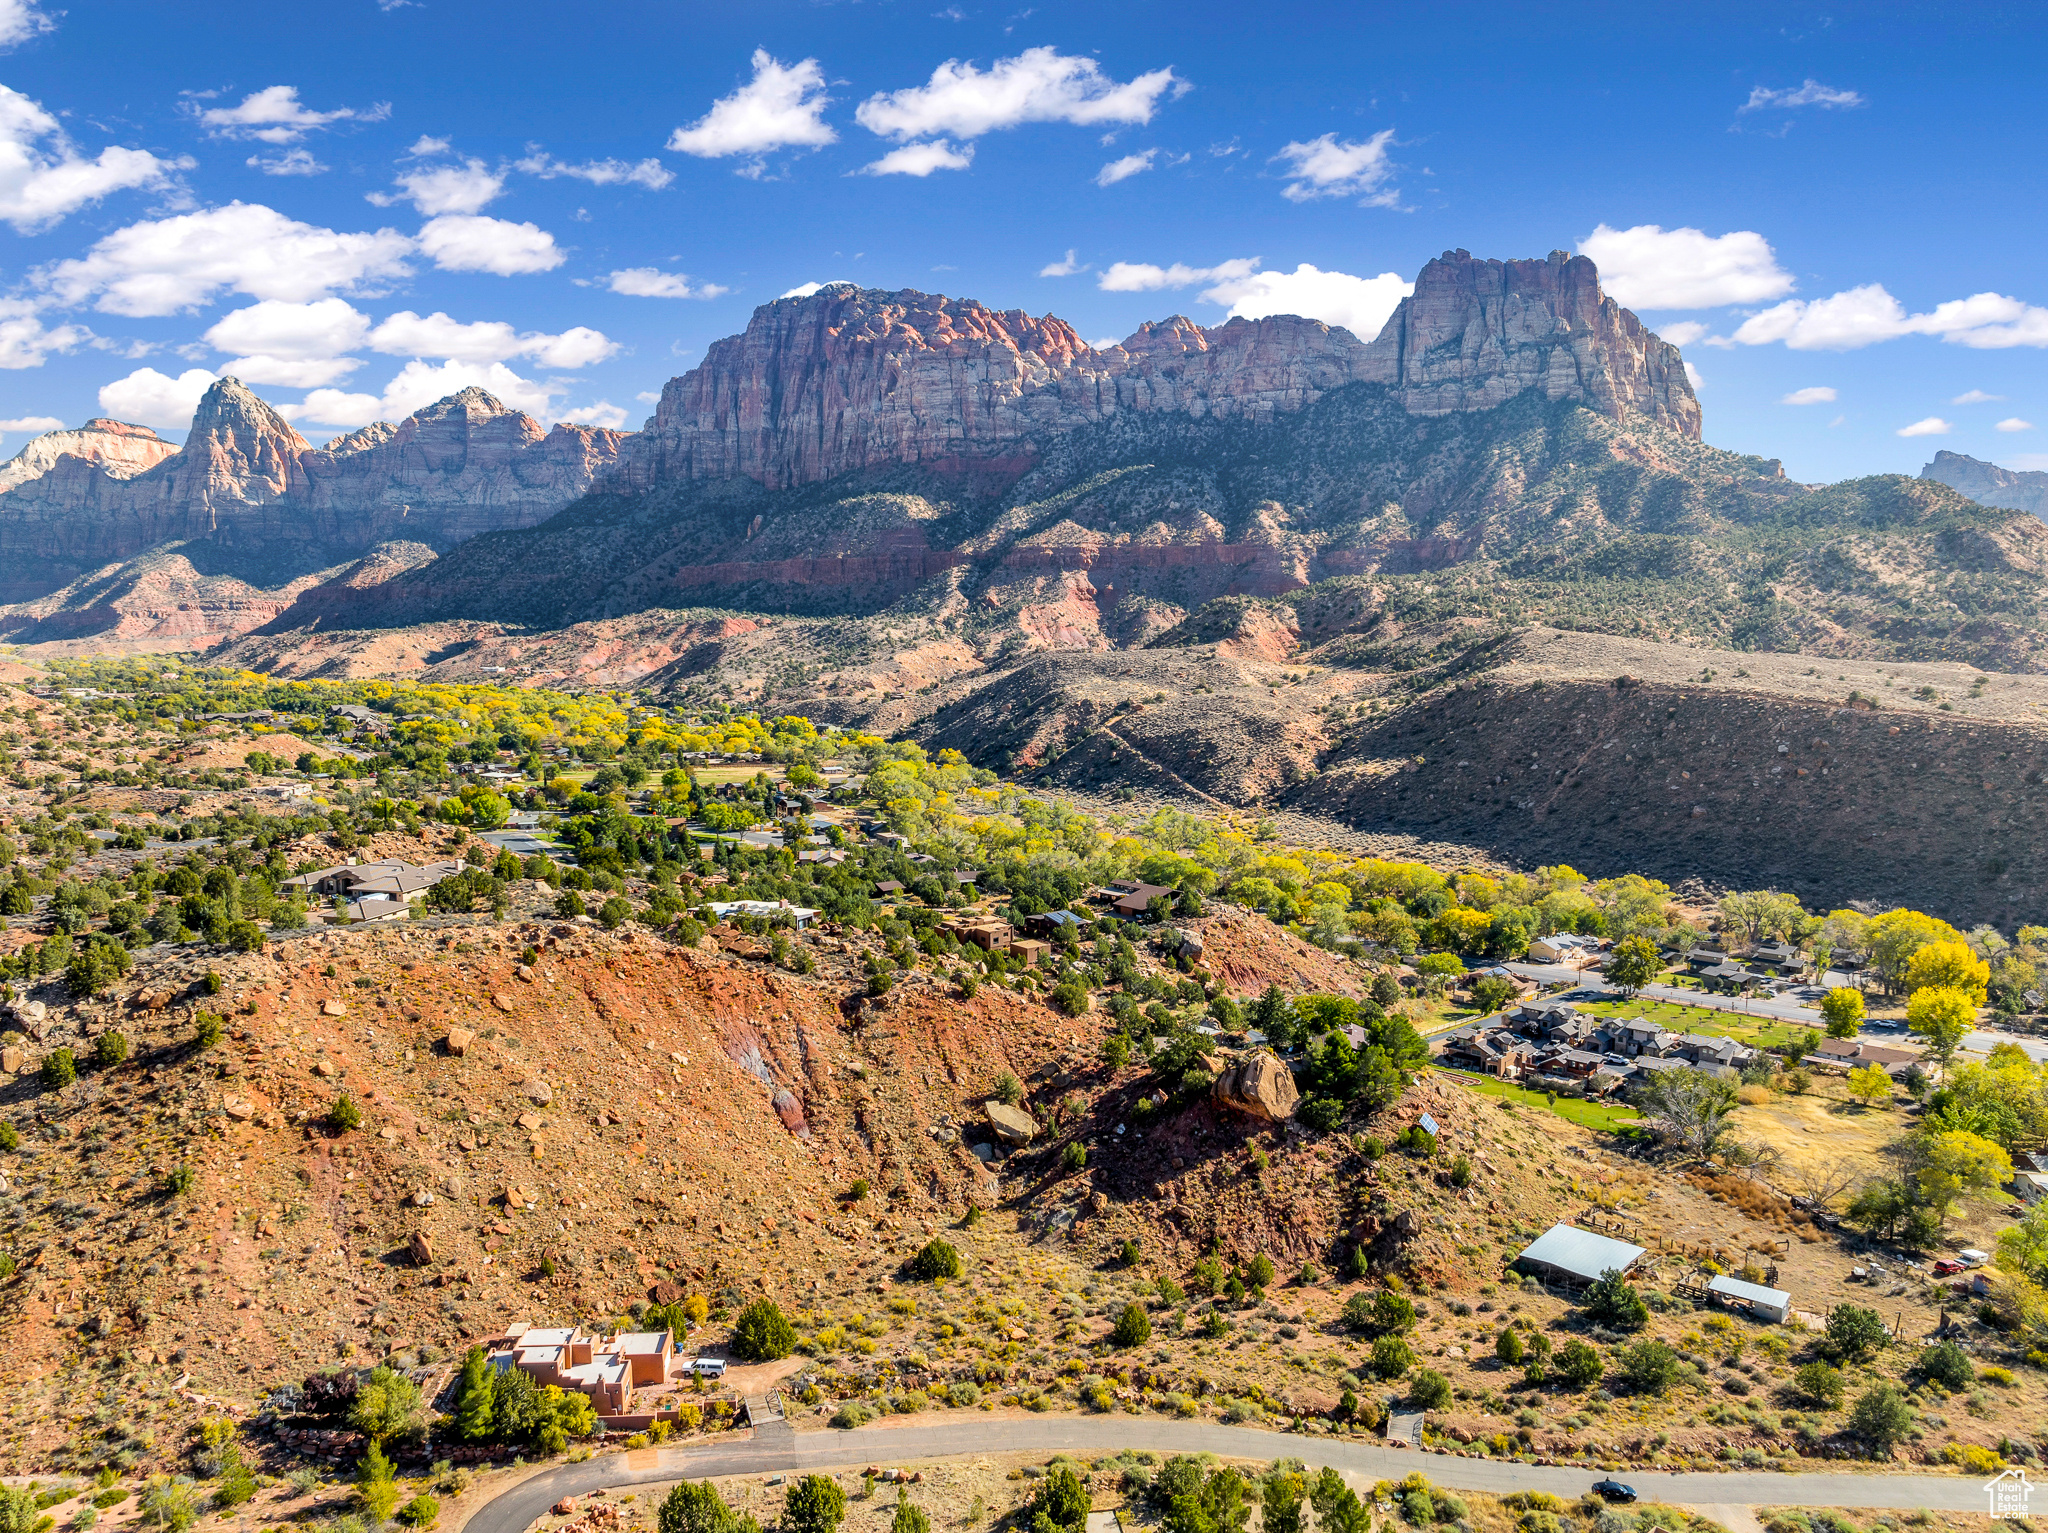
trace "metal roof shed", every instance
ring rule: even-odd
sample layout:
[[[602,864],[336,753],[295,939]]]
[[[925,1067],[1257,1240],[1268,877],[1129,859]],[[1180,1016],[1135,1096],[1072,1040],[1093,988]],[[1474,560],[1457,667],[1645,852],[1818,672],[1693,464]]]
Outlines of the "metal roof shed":
[[[1723,1275],[1714,1277],[1708,1284],[1708,1291],[1722,1303],[1745,1309],[1755,1318],[1776,1324],[1784,1323],[1790,1316],[1791,1300],[1790,1292],[1769,1288]]]
[[[1626,1272],[1644,1253],[1644,1248],[1564,1224],[1555,1225],[1519,1255],[1518,1262],[1541,1270],[1541,1274],[1574,1285],[1590,1284],[1610,1271]]]

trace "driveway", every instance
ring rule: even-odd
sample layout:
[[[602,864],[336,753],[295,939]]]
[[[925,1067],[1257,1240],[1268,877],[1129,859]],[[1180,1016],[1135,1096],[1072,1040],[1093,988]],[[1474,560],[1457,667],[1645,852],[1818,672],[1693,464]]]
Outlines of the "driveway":
[[[885,1428],[796,1432],[773,1425],[754,1438],[681,1449],[653,1449],[606,1455],[529,1478],[475,1510],[458,1533],[521,1533],[559,1499],[611,1488],[740,1474],[787,1474],[995,1453],[1074,1454],[1091,1458],[1128,1449],[1172,1455],[1208,1452],[1231,1458],[1301,1457],[1310,1467],[1330,1466],[1374,1478],[1398,1479],[1416,1470],[1448,1488],[1501,1494],[1529,1488],[1577,1498],[1604,1472],[1424,1453],[1367,1443],[1189,1421],[1121,1416],[998,1418],[971,1416]],[[1865,1473],[1670,1473],[1629,1471],[1621,1476],[1645,1498],[1686,1505],[1792,1505],[1904,1510],[1978,1511],[1986,1507],[1983,1483],[1966,1477]]]

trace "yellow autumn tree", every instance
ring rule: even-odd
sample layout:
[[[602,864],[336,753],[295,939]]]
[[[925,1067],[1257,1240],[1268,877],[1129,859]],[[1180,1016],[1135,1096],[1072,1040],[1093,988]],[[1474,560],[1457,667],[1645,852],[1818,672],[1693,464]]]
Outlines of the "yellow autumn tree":
[[[2013,1178],[2012,1160],[2001,1146],[1968,1131],[1955,1130],[1927,1136],[1922,1146],[1924,1158],[1918,1177],[1920,1187],[1929,1204],[1946,1218],[1956,1202],[1966,1195],[1995,1190]]]
[[[1936,986],[1964,991],[1970,995],[1974,1006],[1985,1004],[1990,972],[1988,961],[1978,958],[1964,942],[1936,940],[1911,953],[1906,965],[1905,986],[1909,993]]]

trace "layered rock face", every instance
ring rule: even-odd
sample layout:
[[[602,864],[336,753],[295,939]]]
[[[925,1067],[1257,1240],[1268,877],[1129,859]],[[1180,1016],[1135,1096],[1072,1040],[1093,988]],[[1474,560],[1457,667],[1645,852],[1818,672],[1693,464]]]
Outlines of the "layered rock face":
[[[889,293],[836,283],[808,297],[782,299],[757,309],[744,334],[713,343],[702,366],[666,385],[656,413],[630,448],[621,478],[635,489],[670,481],[747,477],[775,489],[819,482],[850,471],[902,464],[1015,479],[1035,461],[1035,440],[1097,422],[1125,409],[1255,419],[1294,409],[1359,376],[1365,348],[1346,331],[1294,316],[1231,323],[1209,331],[1180,316],[1143,327],[1120,346],[1098,352],[1063,321],[909,290]]]
[[[205,394],[182,450],[141,428],[106,421],[51,437],[82,441],[36,439],[15,462],[47,462],[41,473],[18,478],[0,498],[0,601],[24,601],[56,589],[84,572],[168,543],[202,538],[232,550],[291,561],[332,562],[398,537],[444,549],[480,533],[535,525],[579,496],[618,458],[620,432],[560,424],[551,431],[475,387],[440,401],[395,426],[379,422],[318,450],[274,410],[233,378],[223,378]]]
[[[1477,260],[1461,249],[1430,261],[1371,347],[1364,377],[1394,387],[1411,413],[1436,415],[1492,408],[1533,387],[1552,399],[1575,399],[1616,420],[1630,414],[1649,418],[1698,440],[1702,415],[1677,347],[1663,341],[1601,291],[1593,261],[1554,250],[1546,260]]]
[[[1943,483],[1982,505],[2025,511],[2048,522],[2048,472],[2009,470],[1970,456],[1942,450],[1922,469],[1921,478]]]
[[[1028,470],[1045,438],[1132,411],[1255,421],[1303,408],[1328,391],[1355,382],[1383,383],[1415,414],[1488,409],[1533,388],[1550,398],[1575,398],[1609,416],[1640,415],[1698,437],[1701,417],[1678,352],[1600,292],[1594,263],[1558,252],[1544,261],[1479,261],[1458,250],[1428,264],[1409,298],[1370,345],[1342,329],[1291,315],[1205,327],[1179,316],[1144,326],[1118,346],[1097,351],[1063,321],[909,290],[888,292],[840,284],[757,308],[745,333],[713,344],[702,366],[666,385],[656,413],[628,449],[618,483],[641,490],[668,481],[747,477],[774,489],[816,483],[850,471],[906,464],[1007,482]]]
[[[51,431],[32,439],[15,457],[0,465],[0,494],[49,472],[61,456],[69,455],[95,465],[111,478],[129,479],[178,452],[178,447],[156,435],[150,428],[103,418],[89,419],[82,428]]]

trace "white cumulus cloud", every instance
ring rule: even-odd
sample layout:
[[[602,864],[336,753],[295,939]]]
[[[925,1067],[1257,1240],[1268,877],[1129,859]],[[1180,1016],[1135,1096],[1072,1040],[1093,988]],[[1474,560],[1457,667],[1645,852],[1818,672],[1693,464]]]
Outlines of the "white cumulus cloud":
[[[196,163],[188,157],[164,160],[146,151],[109,146],[88,159],[69,139],[54,116],[29,97],[0,85],[0,217],[22,233],[32,233],[54,225],[69,214],[118,191],[163,186],[174,172],[190,168]],[[0,3],[0,21],[5,19],[5,5]]]
[[[508,322],[458,322],[440,310],[425,317],[411,311],[400,311],[366,333],[370,348],[391,355],[448,359],[469,363],[490,363],[528,355],[547,367],[577,368],[608,359],[621,348],[598,330],[577,326],[562,333],[516,332]]]
[[[200,110],[199,121],[217,137],[247,139],[282,145],[296,142],[312,131],[340,121],[379,122],[390,116],[390,103],[378,103],[367,109],[342,108],[321,113],[300,103],[296,86],[276,85],[248,95],[236,106]]]
[[[779,62],[766,49],[756,49],[752,55],[753,79],[729,95],[718,99],[704,116],[691,125],[674,129],[665,147],[700,158],[750,157],[742,173],[759,175],[763,155],[785,147],[817,147],[836,142],[837,134],[822,116],[832,99],[825,94],[826,82],[819,61],[811,57],[789,66]]]
[[[1659,326],[1656,332],[1660,338],[1673,345],[1683,347],[1705,338],[1712,328],[1703,322],[1693,321],[1680,321],[1675,323]]]
[[[396,177],[397,194],[378,192],[367,194],[367,199],[378,206],[389,206],[399,201],[410,201],[423,216],[476,213],[503,192],[504,172],[492,170],[480,160],[472,158],[459,165],[424,166]]]
[[[1107,187],[1152,169],[1159,152],[1156,148],[1122,157],[1106,164],[1100,169],[1094,179],[1096,186]]]
[[[1695,309],[1757,303],[1781,297],[1794,289],[1794,278],[1779,266],[1772,248],[1760,233],[1739,230],[1713,237],[1694,227],[1668,229],[1652,224],[1617,230],[1603,223],[1577,245],[1578,252],[1592,259],[1599,269],[1603,290],[1624,306],[1642,309]]]
[[[722,295],[730,289],[714,283],[691,283],[684,273],[668,273],[652,267],[618,269],[610,273],[607,285],[612,292],[628,296],[685,299],[711,299]]]
[[[1077,263],[1077,253],[1075,249],[1069,248],[1066,252],[1063,260],[1050,263],[1040,269],[1038,275],[1042,277],[1063,277],[1073,275],[1088,268],[1084,265]]]
[[[0,432],[41,434],[45,432],[63,429],[66,423],[59,418],[44,416],[28,416],[10,419],[0,419]]]
[[[658,159],[648,158],[633,162],[611,159],[574,164],[555,159],[536,149],[512,165],[515,170],[544,179],[567,177],[598,185],[633,184],[656,190],[666,187],[676,178]]]
[[[562,412],[556,419],[567,423],[590,425],[616,430],[624,426],[628,419],[628,414],[623,408],[615,406],[607,400],[601,400],[593,404]]]
[[[63,304],[94,300],[101,311],[137,317],[167,315],[197,307],[225,290],[261,299],[304,302],[338,292],[362,292],[382,281],[410,275],[404,259],[415,249],[412,239],[392,229],[347,234],[293,220],[264,205],[233,202],[218,208],[130,225],[98,240],[84,257],[59,261],[32,274],[36,285]]]
[[[1186,287],[1201,283],[1219,284],[1240,282],[1252,276],[1260,264],[1260,257],[1228,259],[1210,267],[1194,267],[1179,262],[1165,267],[1148,263],[1115,262],[1098,276],[1098,288],[1103,291],[1124,292],[1155,291]]]
[[[2033,423],[2017,417],[2013,417],[1999,421],[1994,428],[2002,433],[2015,433],[2034,429]]]
[[[1281,194],[1292,201],[1304,202],[1326,197],[1359,195],[1365,205],[1394,206],[1398,203],[1398,190],[1382,187],[1394,168],[1388,154],[1394,130],[1385,129],[1363,141],[1342,141],[1332,132],[1307,141],[1286,143],[1272,160],[1288,162]]]
[[[361,364],[344,354],[360,346],[370,331],[370,320],[341,298],[330,298],[307,303],[266,300],[229,313],[206,331],[203,338],[215,349],[237,354],[219,370],[249,383],[309,388],[333,384]]]
[[[1187,88],[1169,66],[1118,83],[1092,58],[1062,55],[1052,46],[1040,46],[995,62],[984,72],[971,61],[949,60],[935,68],[927,84],[873,95],[856,108],[856,121],[879,136],[903,140],[937,136],[971,139],[988,132],[1039,122],[1061,122],[1080,126],[1148,123],[1163,95]]]
[[[1780,404],[1802,406],[1836,401],[1838,397],[1837,389],[1829,386],[1808,386],[1793,391],[1781,397]]]
[[[87,328],[68,324],[48,327],[31,302],[15,299],[0,299],[0,370],[18,370],[42,366],[50,352],[69,352],[94,338]]]
[[[2000,401],[2005,397],[1992,394],[1976,389],[1972,389],[1951,399],[1952,405],[1965,405]]]
[[[310,176],[326,173],[330,167],[320,161],[305,148],[298,147],[273,156],[252,155],[244,163],[270,176]]]
[[[564,384],[526,379],[498,362],[482,364],[451,359],[437,366],[418,360],[407,363],[379,395],[328,389],[314,390],[299,404],[278,407],[288,419],[351,429],[379,420],[399,420],[466,387],[479,386],[510,407],[544,419],[550,415],[553,398],[567,389]]]
[[[216,380],[216,375],[204,369],[190,369],[173,378],[146,366],[104,386],[97,392],[101,415],[154,427],[181,428],[189,426],[202,396]]]
[[[976,147],[970,142],[956,147],[944,138],[930,142],[909,144],[886,153],[878,159],[861,167],[859,173],[876,176],[897,174],[923,178],[938,170],[961,170],[970,167]]]
[[[1829,87],[1809,77],[1800,86],[1776,89],[1754,86],[1749,97],[1738,110],[1744,112],[1768,109],[1783,109],[1815,106],[1825,109],[1838,109],[1860,107],[1868,103],[1857,91]]]
[[[1898,429],[1896,435],[1906,438],[1949,434],[1953,428],[1949,422],[1939,417],[1928,417]]]
[[[1221,280],[1200,295],[1209,302],[1227,305],[1229,317],[1257,318],[1277,314],[1301,315],[1346,329],[1363,341],[1375,338],[1401,300],[1413,291],[1413,283],[1391,271],[1369,278],[1323,270],[1304,262],[1293,272],[1257,272]]]
[[[515,223],[490,217],[449,214],[433,219],[420,230],[418,248],[444,270],[486,272],[505,276],[545,271],[560,266],[568,258],[556,245],[553,236],[530,222]]]
[[[30,0],[0,0],[0,48],[12,47],[32,37],[54,29],[55,23]]]
[[[1912,314],[1880,284],[1867,284],[1815,300],[1788,300],[1751,317],[1733,332],[1733,341],[1750,346],[1780,342],[1797,350],[1849,350],[1909,335],[1927,335],[1975,349],[2001,349],[2017,346],[2048,347],[2048,309],[1990,292],[1940,304],[1926,313]]]

